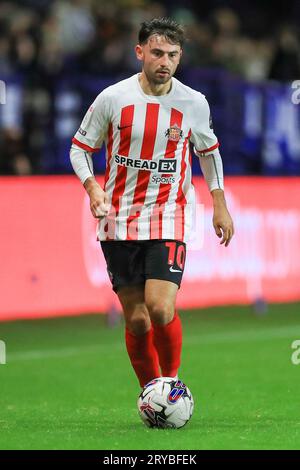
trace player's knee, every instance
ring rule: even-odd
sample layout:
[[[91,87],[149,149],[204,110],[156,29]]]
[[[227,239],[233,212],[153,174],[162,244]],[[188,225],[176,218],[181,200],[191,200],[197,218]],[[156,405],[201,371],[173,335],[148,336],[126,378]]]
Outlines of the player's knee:
[[[134,316],[129,320],[127,320],[126,325],[130,332],[137,336],[145,334],[149,330],[151,326],[149,317],[145,315],[141,314],[138,314]]]
[[[167,324],[171,321],[172,321],[174,314],[174,306],[168,302],[164,300],[157,300],[154,302],[150,302],[147,306],[151,320],[155,323],[159,325],[163,325]]]

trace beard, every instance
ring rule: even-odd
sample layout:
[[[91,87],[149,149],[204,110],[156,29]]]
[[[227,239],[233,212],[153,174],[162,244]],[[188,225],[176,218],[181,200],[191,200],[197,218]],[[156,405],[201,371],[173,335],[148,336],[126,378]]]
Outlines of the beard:
[[[149,82],[154,84],[155,85],[159,85],[166,84],[172,77],[173,75],[168,69],[167,73],[161,74],[160,75],[159,70],[152,72],[146,71],[144,68],[144,71],[146,75]]]

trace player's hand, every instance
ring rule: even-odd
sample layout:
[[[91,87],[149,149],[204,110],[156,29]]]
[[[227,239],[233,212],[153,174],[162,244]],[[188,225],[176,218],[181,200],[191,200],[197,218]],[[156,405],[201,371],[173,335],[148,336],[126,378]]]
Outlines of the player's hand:
[[[217,190],[212,192],[213,197],[214,201],[214,205],[213,224],[216,234],[221,240],[220,244],[225,244],[225,248],[228,246],[234,234],[234,228],[233,221],[231,217],[227,208],[225,200],[223,191]]]
[[[94,178],[89,178],[84,182],[85,189],[86,189],[90,199],[90,208],[92,215],[96,218],[101,219],[108,215],[110,209],[109,198],[106,192],[99,185]]]
[[[234,234],[234,228],[232,219],[226,207],[225,206],[214,209],[213,224],[216,233],[219,238],[222,238],[220,244],[225,244],[225,248],[228,246]]]
[[[108,215],[110,206],[109,203],[109,199],[107,193],[106,194],[100,186],[98,187],[100,188],[96,188],[89,194],[90,198],[90,208],[93,216],[100,219]]]

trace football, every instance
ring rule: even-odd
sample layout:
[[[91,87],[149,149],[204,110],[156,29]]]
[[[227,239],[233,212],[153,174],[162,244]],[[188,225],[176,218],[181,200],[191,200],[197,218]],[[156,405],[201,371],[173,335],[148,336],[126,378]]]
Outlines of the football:
[[[181,428],[189,421],[193,413],[194,405],[194,401],[191,393],[187,386],[180,380],[169,377],[161,377],[153,380],[145,385],[138,399],[138,409],[140,417],[146,426],[153,428]]]

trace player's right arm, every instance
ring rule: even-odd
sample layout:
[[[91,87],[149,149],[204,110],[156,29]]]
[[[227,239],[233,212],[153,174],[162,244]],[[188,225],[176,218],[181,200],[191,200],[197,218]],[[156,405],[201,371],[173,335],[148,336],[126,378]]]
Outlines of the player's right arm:
[[[84,181],[84,186],[89,196],[90,200],[90,207],[92,214],[95,218],[101,218],[108,215],[110,206],[109,199],[107,194],[101,187],[97,182],[94,177],[89,177]]]
[[[87,192],[90,199],[90,207],[92,214],[95,218],[101,218],[107,215],[109,211],[109,200],[108,196],[98,183],[94,176],[92,154],[101,148],[102,143],[106,138],[109,120],[108,103],[103,91],[96,99],[87,112],[81,124],[79,129],[72,140],[72,146],[70,152],[70,158],[72,166]]]
[[[109,200],[108,196],[95,179],[93,171],[93,163],[91,153],[84,150],[75,144],[73,142],[70,152],[70,160],[74,171],[82,183],[90,199],[90,207],[92,214],[95,218],[101,218],[107,215],[109,211]]]

